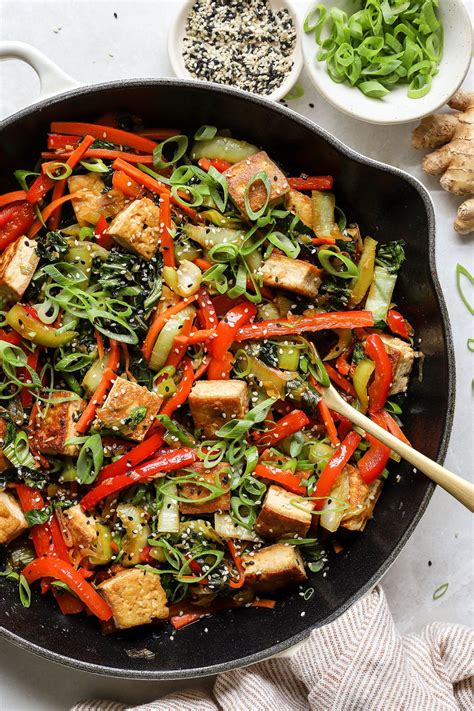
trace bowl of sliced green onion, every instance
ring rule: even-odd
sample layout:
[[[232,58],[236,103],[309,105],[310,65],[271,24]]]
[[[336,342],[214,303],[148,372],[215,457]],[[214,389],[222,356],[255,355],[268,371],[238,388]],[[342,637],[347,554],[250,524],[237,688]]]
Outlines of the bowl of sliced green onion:
[[[377,124],[396,124],[417,120],[441,107],[459,88],[469,68],[472,49],[472,25],[463,0],[351,0],[325,0],[319,3],[312,2],[304,16],[303,48],[306,67],[318,91],[335,107],[358,119]]]

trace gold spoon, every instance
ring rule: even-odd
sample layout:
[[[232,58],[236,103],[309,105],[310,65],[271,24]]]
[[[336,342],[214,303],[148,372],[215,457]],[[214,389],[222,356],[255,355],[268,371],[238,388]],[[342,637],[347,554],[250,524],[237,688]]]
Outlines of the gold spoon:
[[[472,512],[474,512],[474,485],[429,458],[392,435],[353,407],[342,398],[333,386],[330,385],[326,387],[321,386],[321,393],[328,407],[349,420],[354,424],[387,446],[445,490]]]

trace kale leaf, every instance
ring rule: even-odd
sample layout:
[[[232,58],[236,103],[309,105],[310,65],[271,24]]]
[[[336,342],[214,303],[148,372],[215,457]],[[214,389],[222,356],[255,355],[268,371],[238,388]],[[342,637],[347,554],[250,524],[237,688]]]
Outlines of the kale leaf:
[[[377,252],[376,263],[377,265],[385,268],[390,273],[396,273],[398,271],[405,260],[405,252],[404,248],[405,242],[401,240],[380,245]]]

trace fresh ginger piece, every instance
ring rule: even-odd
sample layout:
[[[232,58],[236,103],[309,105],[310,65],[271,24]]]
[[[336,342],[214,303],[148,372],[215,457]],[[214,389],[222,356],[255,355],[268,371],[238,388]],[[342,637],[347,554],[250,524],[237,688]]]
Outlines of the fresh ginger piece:
[[[441,175],[440,184],[442,188],[457,195],[470,195],[474,193],[474,93],[470,93],[459,91],[450,99],[449,106],[457,111],[457,113],[432,115],[424,118],[412,134],[412,145],[416,148],[438,148],[434,152],[427,155],[422,162],[423,171],[430,175]],[[464,234],[474,230],[474,203],[471,198],[461,205],[454,226],[457,231]]]

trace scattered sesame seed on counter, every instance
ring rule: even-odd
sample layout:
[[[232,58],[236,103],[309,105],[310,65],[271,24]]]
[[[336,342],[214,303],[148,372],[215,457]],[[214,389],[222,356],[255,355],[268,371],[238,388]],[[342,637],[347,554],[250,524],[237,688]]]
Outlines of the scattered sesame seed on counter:
[[[285,9],[274,10],[267,0],[196,0],[187,18],[186,25],[186,35],[183,42],[183,57],[187,70],[197,79],[235,86],[241,89],[263,95],[268,95],[280,86],[293,67],[293,54],[296,43],[296,29],[290,13]]]

